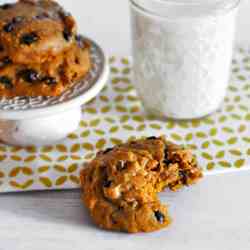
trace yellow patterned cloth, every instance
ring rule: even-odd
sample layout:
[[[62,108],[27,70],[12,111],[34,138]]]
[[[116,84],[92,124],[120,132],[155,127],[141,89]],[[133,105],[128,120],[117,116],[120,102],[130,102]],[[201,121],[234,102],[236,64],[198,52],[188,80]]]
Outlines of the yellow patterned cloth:
[[[131,77],[131,64],[127,58],[110,58],[111,72],[110,80],[99,96],[83,107],[82,121],[78,130],[73,134],[68,135],[67,139],[59,144],[43,147],[36,147],[22,148],[0,145],[0,192],[6,192],[30,190],[63,189],[77,188],[79,184],[79,172],[84,162],[93,158],[96,151],[137,137],[165,134],[170,139],[179,144],[183,144],[194,150],[201,165],[207,174],[214,174],[219,172],[236,171],[250,167],[250,50],[242,48],[236,51],[232,69],[232,76],[227,96],[222,107],[217,113],[200,120],[178,122],[157,120],[146,116],[134,89]]]

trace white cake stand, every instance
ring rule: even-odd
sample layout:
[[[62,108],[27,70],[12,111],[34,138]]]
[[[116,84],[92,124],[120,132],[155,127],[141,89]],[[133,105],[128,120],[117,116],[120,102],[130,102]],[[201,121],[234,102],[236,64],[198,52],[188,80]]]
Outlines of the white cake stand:
[[[0,99],[0,140],[8,144],[21,146],[36,145],[42,145],[51,144],[64,138],[70,133],[77,129],[81,118],[81,106],[92,99],[101,91],[108,79],[109,73],[109,69],[108,62],[101,48],[92,40],[86,38],[91,44],[91,50],[92,68],[88,75],[71,88],[67,90],[59,97],[37,97],[33,98],[25,97],[19,97],[8,99],[4,98]]]

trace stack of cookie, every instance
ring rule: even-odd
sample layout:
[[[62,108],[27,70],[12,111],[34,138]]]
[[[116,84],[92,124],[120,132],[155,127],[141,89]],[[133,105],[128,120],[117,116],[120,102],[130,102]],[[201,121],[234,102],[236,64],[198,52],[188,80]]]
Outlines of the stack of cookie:
[[[19,2],[12,4],[7,4],[0,6],[0,96],[10,97],[19,96],[57,96],[84,77],[89,70],[91,66],[89,50],[89,45],[81,36],[77,35],[77,29],[75,19],[55,2],[51,0],[19,0]]]
[[[167,141],[163,138],[150,137],[146,139],[131,142],[99,153],[95,159],[82,171],[81,176],[83,195],[83,200],[96,224],[103,228],[111,230],[127,231],[131,233],[142,232],[151,232],[168,226],[171,221],[166,206],[160,203],[157,194],[166,188],[176,191],[182,187],[196,183],[202,176],[202,172],[198,165],[194,157],[190,151]]]

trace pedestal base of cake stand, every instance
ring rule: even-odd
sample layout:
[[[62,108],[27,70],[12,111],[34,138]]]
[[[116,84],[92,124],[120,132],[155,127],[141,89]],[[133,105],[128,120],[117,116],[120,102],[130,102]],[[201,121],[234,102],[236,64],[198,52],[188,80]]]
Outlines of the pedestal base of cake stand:
[[[0,120],[0,140],[5,143],[12,145],[18,146],[41,145],[47,145],[52,144],[65,138],[69,134],[73,132],[78,128],[81,117],[81,108],[77,108],[47,117],[24,120]]]

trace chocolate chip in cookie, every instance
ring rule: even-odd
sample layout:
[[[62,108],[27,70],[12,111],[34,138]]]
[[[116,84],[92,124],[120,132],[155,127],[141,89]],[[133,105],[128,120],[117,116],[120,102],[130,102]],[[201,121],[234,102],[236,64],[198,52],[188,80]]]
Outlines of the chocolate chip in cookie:
[[[15,17],[11,20],[11,21],[7,23],[3,26],[3,30],[7,33],[9,33],[13,31],[18,23],[22,22],[24,18],[21,16],[17,16]]]
[[[152,137],[147,137],[148,140],[154,140],[158,138],[155,136],[150,136]]]
[[[3,68],[11,64],[12,64],[12,60],[8,57],[7,56],[3,58],[0,62],[0,68]]]
[[[7,33],[9,33],[13,31],[15,27],[15,25],[12,21],[8,23],[3,26],[3,30]]]
[[[164,223],[165,218],[164,213],[163,215],[160,211],[156,211],[155,210],[154,215],[158,222],[162,224],[163,223]]]
[[[164,151],[164,158],[163,163],[167,166],[173,162],[169,159],[169,151],[168,153],[169,150],[167,146],[167,144]]]
[[[185,171],[181,170],[179,172],[180,179],[181,177],[181,181],[184,185],[188,185],[188,175]]]
[[[25,81],[29,83],[35,83],[39,81],[40,80],[40,76],[39,76],[38,72],[32,69],[27,69],[20,71],[18,74],[18,76],[22,78]]]
[[[39,39],[39,37],[36,32],[32,32],[30,33],[25,34],[20,38],[20,42],[21,44],[30,45],[33,43],[37,42]]]
[[[71,39],[73,34],[72,33],[69,29],[65,28],[63,32],[63,36],[65,40],[69,42]]]
[[[127,162],[120,160],[119,162],[118,160],[117,166],[117,170],[120,171],[121,171],[127,168]]]
[[[107,148],[106,150],[102,151],[102,154],[106,154],[113,150],[113,148]]]
[[[112,183],[112,181],[105,179],[103,182],[103,186],[104,188],[108,188],[111,187]]]
[[[10,9],[13,5],[14,4],[5,3],[7,4],[0,5],[0,9],[5,10]]]
[[[12,81],[9,77],[5,76],[0,76],[0,84],[4,85],[6,89],[12,89],[13,87]]]
[[[34,18],[40,20],[42,20],[50,17],[49,13],[45,12],[44,12],[42,13],[41,13],[35,16]]]

